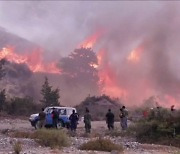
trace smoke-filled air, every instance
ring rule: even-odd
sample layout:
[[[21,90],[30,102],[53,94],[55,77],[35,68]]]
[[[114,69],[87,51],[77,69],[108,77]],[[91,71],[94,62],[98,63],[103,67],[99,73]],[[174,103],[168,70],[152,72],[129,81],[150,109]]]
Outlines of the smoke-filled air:
[[[16,95],[22,96],[30,95],[38,101],[40,98],[40,90],[46,75],[53,87],[60,89],[60,102],[64,105],[77,105],[88,96],[99,95],[105,94],[113,98],[118,98],[122,104],[129,106],[134,106],[141,105],[148,100],[153,98],[157,104],[166,107],[173,105],[180,108],[180,60],[179,56],[180,50],[180,33],[179,29],[180,25],[180,2],[175,2],[151,1],[145,2],[141,1],[137,2],[113,1],[83,1],[75,2],[56,1],[52,2],[44,1],[21,1],[6,2],[1,1],[0,4],[0,58],[5,59],[6,77],[1,80],[1,87],[5,87],[10,97]]]

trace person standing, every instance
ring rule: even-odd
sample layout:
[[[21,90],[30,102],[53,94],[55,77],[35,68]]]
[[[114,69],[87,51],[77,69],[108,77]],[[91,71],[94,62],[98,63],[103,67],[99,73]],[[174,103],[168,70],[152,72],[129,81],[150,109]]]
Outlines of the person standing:
[[[55,108],[53,108],[52,115],[53,124],[53,128],[57,128],[58,118],[59,120],[59,114]]]
[[[39,114],[39,128],[43,128],[45,125],[45,119],[46,115],[44,111],[44,108],[42,108],[40,113]]]
[[[70,122],[70,125],[71,131],[76,132],[78,121],[79,120],[77,112],[76,114],[74,109],[73,112],[70,116],[69,118]]]
[[[91,131],[91,114],[89,113],[89,109],[86,108],[86,112],[84,116],[85,130],[86,133],[90,133]]]
[[[126,130],[128,126],[127,125],[128,112],[125,106],[123,106],[120,110],[121,113],[120,114],[121,124],[122,130]]]
[[[107,114],[106,115],[106,120],[107,126],[109,130],[114,129],[114,115],[111,111],[111,109],[109,109]]]

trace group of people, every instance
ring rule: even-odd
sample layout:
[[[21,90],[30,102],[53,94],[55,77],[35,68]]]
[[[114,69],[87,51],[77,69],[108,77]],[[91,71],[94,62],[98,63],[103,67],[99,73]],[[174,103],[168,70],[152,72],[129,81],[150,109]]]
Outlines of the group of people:
[[[75,114],[75,110],[73,110],[73,112],[70,116],[69,118],[70,122],[70,127],[71,131],[75,132],[76,131],[79,118],[79,116],[76,112]],[[85,129],[86,133],[90,133],[91,131],[91,120],[92,120],[90,112],[89,114],[89,110],[87,107],[85,113],[84,117]]]
[[[128,112],[125,106],[122,106],[122,108],[120,108],[120,113],[119,118],[120,116],[120,122],[122,129],[122,130],[126,130],[128,126],[127,124],[128,116]],[[112,109],[109,109],[107,114],[106,115],[106,121],[108,129],[111,130],[112,129],[113,131],[114,127],[114,119],[115,117],[111,110]]]
[[[41,128],[45,126],[46,117],[46,113],[44,112],[44,108],[42,108],[41,112],[39,114],[39,124],[38,122],[39,126],[37,127]],[[52,116],[53,127],[56,128],[57,128],[57,124],[59,119],[59,114],[55,108],[53,108],[53,110],[51,114]]]
[[[128,126],[127,125],[128,112],[125,106],[122,106],[122,108],[120,108],[120,115],[119,115],[121,127],[122,127],[122,130],[126,130]],[[86,133],[90,133],[91,131],[91,125],[92,117],[88,108],[86,108],[85,110],[84,121],[83,119],[85,126],[85,131]],[[79,115],[73,109],[73,111],[69,118],[70,122],[70,127],[71,131],[75,132],[77,128],[77,126],[79,119]],[[107,125],[107,126],[109,130],[113,130],[114,129],[114,125],[115,117],[110,108],[105,116]],[[39,127],[42,128],[45,124],[45,118],[46,114],[44,112],[44,108],[42,108],[42,110],[39,114]],[[58,119],[59,117],[59,113],[53,108],[52,114],[53,126],[55,128],[57,128]]]
[[[120,121],[122,129],[122,130],[126,130],[128,126],[127,124],[128,116],[128,112],[125,106],[122,106],[122,108],[120,108],[120,113],[119,118],[120,116]],[[109,109],[106,115],[106,120],[107,126],[109,130],[113,130],[114,129],[114,125],[115,117],[111,110],[112,109]],[[86,112],[84,116],[85,129],[86,133],[90,133],[91,131],[91,114],[90,114],[88,109],[86,107]]]

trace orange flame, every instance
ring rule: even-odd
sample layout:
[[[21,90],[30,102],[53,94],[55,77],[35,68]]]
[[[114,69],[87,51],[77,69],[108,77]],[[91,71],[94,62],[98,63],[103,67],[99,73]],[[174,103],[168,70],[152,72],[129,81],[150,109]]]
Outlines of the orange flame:
[[[101,93],[104,93],[113,97],[120,97],[124,99],[126,99],[127,95],[128,95],[127,91],[119,86],[117,81],[116,74],[115,76],[114,72],[110,66],[106,62],[105,64],[106,54],[105,50],[102,50],[98,52],[98,59],[99,69],[100,67],[99,72],[99,84],[103,86]]]
[[[123,98],[124,100],[126,99],[128,94],[127,91],[119,86],[118,85],[116,78],[110,69],[110,68],[103,71],[100,71],[99,74],[100,82],[102,82],[103,86],[102,93],[108,94],[109,95],[113,97]]]
[[[142,52],[142,50],[139,46],[138,48],[132,50],[129,55],[128,54],[127,60],[131,62],[136,63],[140,61],[140,57]]]
[[[79,48],[93,48],[97,41],[100,37],[102,34],[102,32],[97,32],[88,38],[82,43],[77,47]]]
[[[135,91],[135,89],[130,89],[130,87],[125,84],[124,88],[120,83],[122,83],[120,79],[117,78],[118,74],[117,73],[113,68],[107,59],[108,57],[105,50],[100,50],[97,54],[98,61],[98,65],[91,64],[91,66],[98,69],[99,83],[100,89],[100,93],[109,95],[112,97],[116,97],[120,98],[128,103],[132,103],[133,105],[132,101],[136,103],[143,103],[143,100],[155,94],[156,94],[156,92],[152,85],[150,80],[147,79],[147,80],[143,78],[141,83],[138,81],[140,88],[140,92]],[[141,43],[141,45],[132,50],[129,54],[126,59],[128,63],[125,64],[131,67],[133,66],[133,68],[137,67],[137,65],[130,65],[132,64],[136,64],[140,62],[141,62],[143,54],[144,48]],[[180,106],[178,102],[176,97],[163,94],[162,93],[162,97],[158,100],[159,104],[165,107],[170,107],[170,105],[174,105],[178,108],[179,107],[180,109]],[[93,48],[96,44],[99,38],[101,33],[96,33],[90,37],[78,46],[78,47],[89,48]],[[138,65],[138,70],[141,71],[141,65]],[[142,91],[144,95],[139,95]]]
[[[7,47],[9,48],[3,48],[0,52],[0,59],[4,59],[4,58],[11,62],[19,63],[17,64],[23,63],[27,64],[31,71],[36,72],[41,72],[56,73],[60,73],[60,69],[58,67],[57,69],[56,63],[52,62],[53,63],[45,64],[43,63],[42,52],[41,50],[34,51],[30,54],[25,55],[22,55],[15,53],[13,48],[11,47]]]

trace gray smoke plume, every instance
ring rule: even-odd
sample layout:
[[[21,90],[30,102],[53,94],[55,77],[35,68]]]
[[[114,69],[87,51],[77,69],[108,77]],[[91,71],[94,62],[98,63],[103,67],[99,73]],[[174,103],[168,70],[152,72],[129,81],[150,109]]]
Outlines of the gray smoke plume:
[[[60,2],[56,1],[52,2],[43,1],[17,2],[0,2],[1,11],[0,16],[0,25],[8,30],[8,31],[18,35],[38,44],[39,44],[49,51],[45,53],[45,57],[55,61],[59,60],[62,56],[66,56],[71,52],[82,42],[88,37],[98,31],[103,29],[103,33],[93,49],[96,53],[101,49],[105,49],[107,53],[106,62],[100,69],[106,69],[107,65],[111,69],[116,77],[118,86],[128,91],[129,95],[126,101],[130,104],[134,104],[141,103],[145,99],[154,95],[159,96],[168,95],[174,98],[178,101],[180,97],[178,91],[180,84],[180,62],[178,57],[180,34],[179,32],[180,22],[179,18],[180,14],[180,2],[162,2],[149,1],[147,2],[135,2],[131,1],[127,2],[122,1],[104,2],[97,2],[93,1],[87,2],[66,2],[64,1]],[[140,46],[143,50],[140,58],[140,62],[136,64],[127,63],[127,58],[131,51]]]

